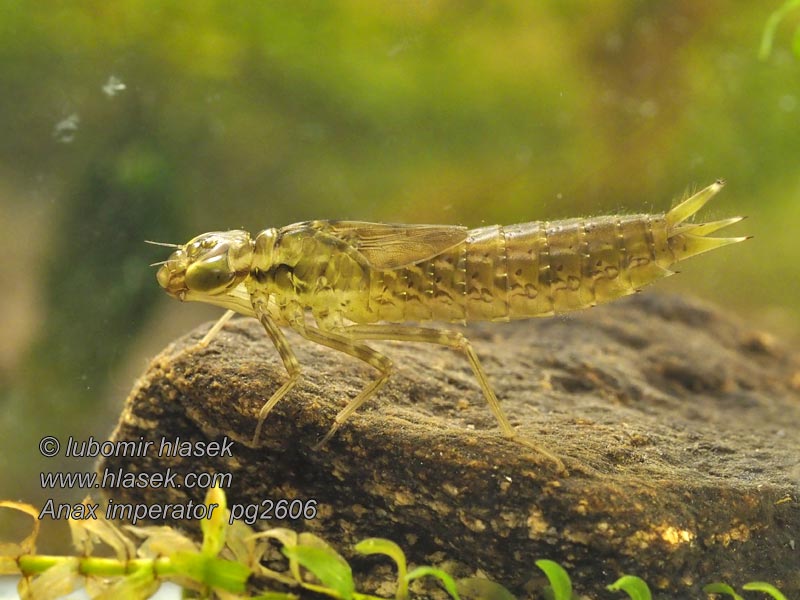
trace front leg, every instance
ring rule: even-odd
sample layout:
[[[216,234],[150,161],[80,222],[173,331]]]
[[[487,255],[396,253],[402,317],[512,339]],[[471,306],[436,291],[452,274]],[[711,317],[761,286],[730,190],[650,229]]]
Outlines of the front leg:
[[[205,348],[216,336],[220,332],[224,326],[236,313],[232,310],[227,310],[209,330],[203,338],[198,342],[197,347],[200,348]]]
[[[257,444],[264,421],[272,409],[298,382],[301,372],[300,365],[282,331],[271,318],[268,311],[268,296],[259,295],[253,298],[252,304],[258,318],[272,341],[281,358],[289,376],[289,378],[272,396],[262,407],[259,412],[257,424],[252,442],[253,445]]]

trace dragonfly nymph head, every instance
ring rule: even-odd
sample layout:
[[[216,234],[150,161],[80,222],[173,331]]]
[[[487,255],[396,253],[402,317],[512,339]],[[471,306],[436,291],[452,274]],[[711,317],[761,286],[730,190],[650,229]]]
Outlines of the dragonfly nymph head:
[[[225,295],[236,287],[249,275],[253,252],[253,243],[248,232],[239,230],[223,232],[209,232],[196,237],[177,249],[159,269],[157,279],[160,285],[171,295],[181,300],[203,300],[211,296]]]

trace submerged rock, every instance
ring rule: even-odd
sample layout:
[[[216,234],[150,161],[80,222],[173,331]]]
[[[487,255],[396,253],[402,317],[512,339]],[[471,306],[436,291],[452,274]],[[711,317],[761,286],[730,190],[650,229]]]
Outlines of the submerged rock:
[[[138,472],[231,473],[228,503],[262,507],[256,527],[286,526],[319,534],[347,555],[355,542],[372,535],[397,541],[414,564],[446,564],[462,577],[480,571],[520,595],[544,581],[533,562],[541,557],[558,561],[570,572],[576,591],[592,597],[622,574],[638,574],[665,598],[702,597],[701,586],[717,580],[738,586],[753,579],[771,581],[793,598],[800,590],[800,358],[766,335],[755,332],[711,305],[675,296],[641,294],[616,303],[562,317],[472,327],[467,330],[503,407],[519,434],[564,459],[569,475],[531,449],[502,438],[464,357],[453,350],[424,344],[370,343],[393,359],[398,370],[384,389],[351,417],[323,448],[314,449],[343,405],[378,374],[355,359],[288,335],[304,371],[300,383],[269,415],[256,448],[251,445],[258,410],[286,379],[285,370],[261,325],[252,318],[231,322],[205,350],[192,348],[209,326],[200,327],[159,354],[130,394],[113,439],[173,441],[235,440],[230,456],[158,456],[155,450],[143,458],[109,457],[99,467]],[[206,490],[185,488],[104,490],[114,501],[156,504],[202,501]],[[267,501],[316,500],[318,510],[314,519],[279,521]]]

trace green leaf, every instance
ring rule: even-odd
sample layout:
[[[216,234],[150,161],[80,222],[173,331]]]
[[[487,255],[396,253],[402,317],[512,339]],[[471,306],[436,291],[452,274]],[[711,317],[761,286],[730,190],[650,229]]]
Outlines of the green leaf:
[[[30,581],[29,594],[22,597],[49,600],[59,598],[68,594],[80,587],[82,578],[80,571],[80,557],[65,557],[64,560],[46,570],[40,575]]]
[[[426,566],[422,566],[411,571],[406,578],[408,582],[424,576],[432,576],[438,578],[447,592],[449,593],[454,600],[461,600],[457,590],[455,582],[449,574],[437,568]]]
[[[406,556],[403,552],[403,549],[392,541],[381,538],[368,538],[359,542],[355,547],[356,552],[367,555],[374,554],[384,554],[393,560],[397,565],[397,592],[394,597],[398,600],[405,600],[408,596],[408,582],[406,579]]]
[[[177,573],[185,576],[195,581],[220,590],[237,593],[241,593],[245,591],[247,580],[251,573],[250,569],[243,564],[201,554],[179,552],[173,555],[171,559]]]
[[[205,503],[206,507],[216,504],[210,516],[200,521],[201,530],[203,534],[202,553],[208,556],[216,556],[224,548],[228,524],[226,495],[220,486],[214,486],[208,490],[205,499]]]
[[[787,600],[785,596],[775,587],[769,583],[756,581],[742,585],[742,589],[749,591],[759,591],[767,593],[775,600]]]
[[[503,586],[498,583],[483,578],[475,577],[471,577],[458,580],[457,585],[460,592],[463,596],[475,598],[481,600],[516,600],[515,596]]]
[[[703,587],[703,591],[708,594],[714,593],[717,594],[726,594],[731,596],[735,600],[744,600],[741,596],[737,594],[733,588],[727,584],[723,583],[713,583],[707,585]]]
[[[248,600],[297,600],[298,596],[294,594],[289,593],[273,592],[267,592],[254,596],[250,596]]]
[[[281,550],[287,558],[295,560],[318,578],[320,582],[342,600],[351,600],[355,589],[350,566],[339,554],[329,549],[299,545],[292,547],[284,546]]]
[[[554,596],[554,600],[572,600],[572,585],[568,574],[559,564],[553,561],[545,559],[535,560],[535,565],[543,571],[548,579]]]
[[[274,539],[278,541],[285,547],[295,547],[298,542],[298,534],[293,530],[286,528],[273,528],[254,535],[250,539],[254,542],[260,539]],[[289,566],[292,576],[298,582],[302,582],[299,564],[295,559],[289,557]]]
[[[615,582],[607,586],[608,591],[625,591],[632,600],[651,600],[652,596],[648,586],[641,578],[634,576],[626,575],[621,577]]]
[[[162,582],[155,578],[155,574],[152,569],[145,568],[137,570],[123,578],[119,579],[98,595],[90,596],[96,600],[118,600],[132,598],[149,598],[158,590]]]
[[[286,546],[292,547],[298,544],[298,534],[293,530],[286,528],[273,528],[268,530],[260,532],[252,536],[253,540],[261,539],[263,538],[274,539]]]

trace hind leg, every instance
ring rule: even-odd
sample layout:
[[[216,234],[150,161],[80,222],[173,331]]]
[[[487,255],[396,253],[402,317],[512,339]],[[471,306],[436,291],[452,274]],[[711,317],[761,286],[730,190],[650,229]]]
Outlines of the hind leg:
[[[537,452],[555,464],[560,472],[567,473],[566,468],[560,459],[541,447],[519,437],[505,415],[474,350],[468,339],[461,332],[423,327],[381,324],[379,325],[353,325],[342,328],[341,332],[354,340],[388,340],[431,343],[453,348],[465,354],[486,400],[499,425],[502,435]]]

